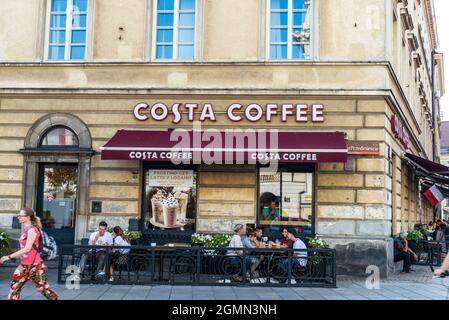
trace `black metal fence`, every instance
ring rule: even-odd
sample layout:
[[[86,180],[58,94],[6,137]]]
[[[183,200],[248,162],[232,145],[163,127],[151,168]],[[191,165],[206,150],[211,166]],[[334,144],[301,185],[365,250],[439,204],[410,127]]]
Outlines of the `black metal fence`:
[[[441,266],[444,259],[448,251],[449,247],[449,241],[428,241],[426,240],[417,242],[409,241],[409,248],[417,254],[418,260],[413,264],[420,265],[427,265],[436,267]]]
[[[210,285],[281,286],[336,287],[336,268],[335,249],[305,249],[301,250],[266,248],[251,249],[237,248],[172,247],[168,246],[153,247],[149,246],[109,247],[72,245],[60,247],[60,251],[58,271],[58,283],[64,283],[78,281],[82,284],[92,283],[97,284],[105,283],[120,284],[156,285],[160,284],[181,285]]]

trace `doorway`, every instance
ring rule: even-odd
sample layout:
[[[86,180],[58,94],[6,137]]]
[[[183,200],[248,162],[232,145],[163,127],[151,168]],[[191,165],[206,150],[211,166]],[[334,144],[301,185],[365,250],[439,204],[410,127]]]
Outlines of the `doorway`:
[[[41,218],[42,226],[43,230],[50,236],[54,237],[58,245],[73,244],[75,239],[76,208],[78,177],[78,168],[77,164],[55,164],[39,163],[37,197],[37,216]]]

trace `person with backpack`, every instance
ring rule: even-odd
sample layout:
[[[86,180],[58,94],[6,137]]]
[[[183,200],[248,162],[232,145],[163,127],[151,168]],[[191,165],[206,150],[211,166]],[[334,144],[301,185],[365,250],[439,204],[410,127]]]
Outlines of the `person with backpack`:
[[[8,256],[4,256],[0,258],[0,264],[16,258],[20,258],[20,264],[14,273],[11,283],[11,289],[7,300],[19,300],[23,286],[30,280],[34,283],[38,290],[49,300],[59,300],[58,296],[49,286],[46,269],[44,262],[39,252],[43,247],[42,243],[41,226],[40,220],[32,209],[28,208],[23,208],[17,216],[20,222],[23,226],[23,233],[19,239],[20,246],[20,250]]]

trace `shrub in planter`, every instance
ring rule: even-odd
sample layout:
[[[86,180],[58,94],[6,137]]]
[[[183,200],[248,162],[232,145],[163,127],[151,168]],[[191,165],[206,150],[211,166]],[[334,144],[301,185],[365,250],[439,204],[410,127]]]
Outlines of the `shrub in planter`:
[[[8,234],[4,231],[1,231],[0,229],[0,252],[3,253],[7,253],[9,250],[10,239]]]
[[[318,252],[314,252],[309,258],[309,262],[311,262],[310,269],[310,276],[313,278],[321,278],[325,277],[326,273],[327,264],[327,260],[323,258],[322,253]],[[318,237],[312,238],[307,238],[307,244],[308,248],[315,249],[329,249],[330,247],[328,242]]]
[[[422,250],[422,246],[423,244],[419,242],[425,239],[423,233],[420,231],[416,230],[414,231],[410,231],[407,236],[408,244],[410,249],[416,253],[417,251]]]

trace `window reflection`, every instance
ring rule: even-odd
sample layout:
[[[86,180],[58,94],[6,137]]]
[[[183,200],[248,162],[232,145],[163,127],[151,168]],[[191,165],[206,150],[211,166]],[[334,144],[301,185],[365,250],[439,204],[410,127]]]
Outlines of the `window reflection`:
[[[78,146],[79,143],[76,135],[70,130],[66,128],[62,127],[57,127],[59,128],[54,128],[48,131],[42,139],[41,142],[41,146]]]
[[[308,236],[312,235],[312,222],[313,208],[312,204],[313,198],[313,173],[309,172],[297,172],[286,170],[280,172],[272,173],[260,172],[259,177],[259,224],[265,227],[267,233],[279,233],[283,227],[294,228],[303,236]]]

